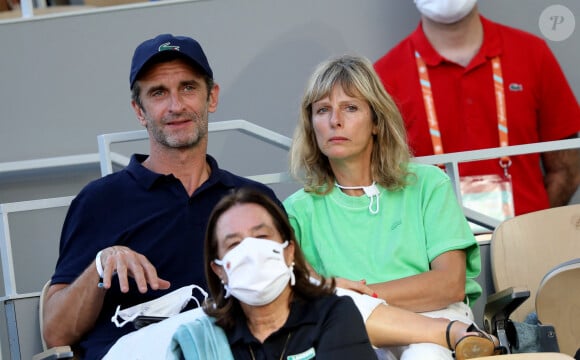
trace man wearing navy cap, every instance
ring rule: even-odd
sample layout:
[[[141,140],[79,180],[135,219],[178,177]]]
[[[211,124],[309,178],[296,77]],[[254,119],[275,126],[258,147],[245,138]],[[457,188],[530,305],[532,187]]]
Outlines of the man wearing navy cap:
[[[44,305],[44,337],[49,346],[77,344],[80,358],[101,359],[118,338],[134,330],[131,324],[118,328],[111,321],[117,307],[123,309],[155,299],[181,287],[193,284],[206,288],[203,266],[203,242],[207,220],[215,204],[233,188],[253,187],[265,192],[279,203],[273,191],[264,185],[237,176],[219,168],[215,160],[207,154],[208,130],[208,115],[217,109],[219,86],[214,83],[212,70],[199,43],[188,37],[163,34],[140,44],[134,52],[129,79],[132,96],[131,104],[139,121],[149,132],[150,155],[134,154],[125,169],[89,183],[71,203],[62,231],[59,258]]]

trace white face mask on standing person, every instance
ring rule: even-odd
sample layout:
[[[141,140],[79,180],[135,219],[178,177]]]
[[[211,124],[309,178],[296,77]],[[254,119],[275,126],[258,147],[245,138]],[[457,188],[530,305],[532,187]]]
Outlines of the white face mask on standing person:
[[[280,243],[273,240],[253,238],[249,237],[243,239],[239,244],[225,255],[222,260],[213,260],[216,264],[222,266],[227,275],[228,280],[224,287],[226,291],[225,297],[233,296],[241,302],[255,306],[267,305],[279,296],[289,283],[294,286],[295,280],[293,269],[293,265],[287,266],[284,256],[284,251],[289,242]]]
[[[477,1],[478,0],[414,0],[415,3],[420,13],[426,17],[438,23],[450,24],[458,21],[464,18],[474,7]]]

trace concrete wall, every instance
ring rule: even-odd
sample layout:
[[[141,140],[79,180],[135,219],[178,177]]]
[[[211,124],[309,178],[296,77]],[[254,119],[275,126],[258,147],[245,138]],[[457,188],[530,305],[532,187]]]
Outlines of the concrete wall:
[[[210,0],[187,2],[159,2],[87,12],[61,17],[47,17],[24,21],[0,21],[0,42],[4,49],[0,58],[1,79],[0,92],[0,162],[96,152],[96,136],[101,133],[135,129],[139,126],[129,105],[128,72],[132,51],[139,42],[162,32],[193,35],[203,44],[221,87],[220,105],[212,121],[243,118],[291,137],[296,120],[299,100],[306,80],[315,65],[326,57],[347,53],[363,54],[374,61],[416,27],[419,15],[411,1],[364,0],[360,1],[336,0],[295,0],[291,1],[257,0],[236,1]],[[66,177],[66,187],[59,179],[60,172],[18,174],[18,176],[0,176],[0,203],[39,197],[69,195],[98,173],[89,169],[76,169]],[[545,0],[488,0],[480,2],[481,12],[492,19],[541,35],[538,23],[541,12],[552,2]],[[568,40],[548,43],[562,64],[577,97],[580,93],[580,74],[575,67],[580,62],[579,37],[577,30]],[[256,161],[239,162],[240,156],[265,155],[261,145],[245,146],[241,152],[237,141],[212,141],[212,152],[233,159],[221,163],[228,167],[243,163],[242,174],[263,171]],[[269,169],[285,169],[286,159],[274,154],[259,163]],[[580,14],[580,4],[574,0],[558,1],[576,14]]]

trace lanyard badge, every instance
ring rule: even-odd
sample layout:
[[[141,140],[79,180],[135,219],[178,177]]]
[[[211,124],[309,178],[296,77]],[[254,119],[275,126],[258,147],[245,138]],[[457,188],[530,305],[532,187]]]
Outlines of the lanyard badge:
[[[511,165],[511,159],[506,156],[499,159],[499,164],[503,170],[503,176],[495,175],[468,176],[460,177],[462,200],[464,206],[502,221],[514,216],[514,207],[511,177],[508,170]],[[427,67],[419,52],[415,51],[415,56],[419,77],[434,154],[438,155],[444,153],[433,97],[432,89]],[[504,147],[509,145],[505,95],[503,83],[503,76],[500,58],[497,56],[492,59],[492,72],[496,102],[498,135],[500,146]],[[474,225],[471,230],[480,231],[478,227]]]

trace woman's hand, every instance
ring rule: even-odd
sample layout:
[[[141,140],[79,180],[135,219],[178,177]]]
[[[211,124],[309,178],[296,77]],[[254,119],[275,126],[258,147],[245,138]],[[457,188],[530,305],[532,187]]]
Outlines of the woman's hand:
[[[366,285],[366,280],[360,280],[356,281],[350,280],[343,278],[335,278],[336,282],[336,286],[342,288],[354,291],[374,297],[378,296],[371,288]]]

